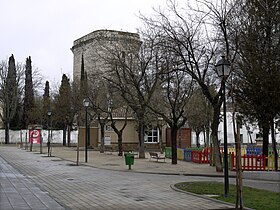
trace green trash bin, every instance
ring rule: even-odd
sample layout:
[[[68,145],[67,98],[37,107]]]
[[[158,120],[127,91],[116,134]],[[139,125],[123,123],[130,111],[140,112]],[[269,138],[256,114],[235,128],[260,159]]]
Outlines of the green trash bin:
[[[129,153],[125,153],[127,154],[124,154],[125,158],[125,164],[129,166],[129,171],[131,169],[131,165],[134,165],[134,155]]]

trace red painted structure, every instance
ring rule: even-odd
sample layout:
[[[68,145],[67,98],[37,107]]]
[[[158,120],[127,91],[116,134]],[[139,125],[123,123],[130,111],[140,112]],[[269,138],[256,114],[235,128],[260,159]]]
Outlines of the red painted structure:
[[[205,148],[201,151],[199,151],[193,150],[192,153],[192,162],[201,164],[204,163],[210,163],[210,159],[211,155],[210,152],[210,148]]]
[[[242,170],[249,171],[255,171],[266,170],[266,158],[265,156],[249,155],[243,155],[242,157],[241,155],[241,160]],[[236,170],[236,156],[233,154],[229,154],[229,156],[230,162],[229,160],[230,165],[230,169],[232,170]]]
[[[190,148],[191,146],[191,137],[192,129],[190,128],[180,128],[177,133],[177,148]],[[171,147],[171,130],[172,129],[168,128],[166,130],[166,145],[167,147]]]

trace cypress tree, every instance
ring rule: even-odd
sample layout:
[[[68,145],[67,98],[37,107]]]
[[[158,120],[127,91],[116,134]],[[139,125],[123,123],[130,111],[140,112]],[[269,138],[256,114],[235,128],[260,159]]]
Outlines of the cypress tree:
[[[88,96],[88,89],[87,74],[84,67],[84,58],[82,53],[81,68],[81,73],[80,84],[80,88],[81,100],[82,100],[86,97]]]
[[[42,123],[45,128],[47,128],[48,124],[48,117],[47,113],[49,109],[50,111],[50,95],[49,91],[50,93],[49,81],[46,81],[44,90],[43,99],[43,107],[42,114],[43,118],[42,121],[43,121]]]
[[[59,93],[57,97],[56,96],[55,110],[55,114],[54,118],[56,122],[55,123],[57,128],[63,129],[63,144],[65,147],[66,143],[66,131],[67,127],[71,126],[72,122],[73,114],[72,108],[71,93],[71,88],[70,84],[69,79],[64,73],[61,81],[61,85],[59,89]]]
[[[27,127],[30,123],[34,123],[34,121],[31,116],[32,114],[32,110],[34,107],[34,93],[32,77],[32,67],[31,63],[32,63],[30,55],[26,60],[25,73],[25,80],[24,95],[23,114],[23,121],[26,126]]]
[[[16,71],[15,60],[13,55],[12,54],[9,58],[8,66],[8,70],[5,84],[3,88],[3,116],[3,121],[5,129],[5,144],[9,144],[9,134],[10,124],[13,119],[15,116],[17,110],[18,100],[18,89],[16,77]]]

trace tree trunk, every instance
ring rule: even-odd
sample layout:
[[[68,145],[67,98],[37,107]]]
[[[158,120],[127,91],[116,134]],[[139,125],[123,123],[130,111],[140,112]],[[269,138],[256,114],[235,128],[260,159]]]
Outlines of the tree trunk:
[[[5,144],[9,144],[9,123],[5,122],[5,126],[4,124],[5,128]]]
[[[71,128],[69,124],[67,127],[67,135],[68,133],[67,138],[67,143],[68,147],[70,147],[71,139]]]
[[[236,150],[236,192],[236,199],[235,208],[238,209],[243,209],[243,190],[242,171],[241,152],[241,145],[240,132],[241,124],[240,119],[235,117],[235,111],[233,111],[232,116],[233,127],[234,135]]]
[[[66,131],[67,127],[65,123],[63,130],[63,146],[66,146]]]
[[[123,131],[126,126],[126,121],[125,124],[124,123],[123,128],[119,130],[117,128],[115,125],[115,123],[112,118],[112,115],[111,118],[112,122],[111,125],[115,133],[117,134],[118,138],[118,156],[122,156],[123,154],[123,150],[122,139]]]
[[[33,147],[33,132],[32,130],[31,135],[30,134],[29,132],[30,146],[30,151],[32,151]],[[33,131],[33,128],[32,129]]]
[[[223,170],[221,159],[220,146],[219,147],[218,134],[217,130],[218,132],[219,120],[220,110],[217,106],[216,108],[215,106],[213,116],[213,121],[211,125],[211,129],[212,131],[211,135],[213,144],[214,159],[214,163],[216,167],[216,171],[218,172],[222,172]]]
[[[265,125],[262,127],[263,131],[263,147],[262,151],[264,156],[267,157],[268,157],[268,152],[269,136],[269,126]],[[265,165],[267,165],[267,162],[265,158],[264,162],[265,160]]]
[[[275,134],[274,123],[274,119],[272,119],[271,122],[271,131],[272,143],[273,151],[274,159],[274,163],[275,171],[279,170],[278,169],[278,155],[276,147],[276,141]]]
[[[196,134],[196,145],[198,149],[200,146],[200,140],[199,142],[200,138],[199,139],[200,132],[195,132]]]
[[[144,127],[144,123],[140,121],[138,126],[139,144],[139,158],[145,158],[145,154],[144,141],[144,131],[145,133]]]
[[[160,152],[162,155],[164,151],[162,139],[162,128],[163,126],[162,125],[158,125],[159,133],[159,142]]]
[[[206,133],[204,129],[203,134],[204,147],[208,147],[208,145],[206,141]]]
[[[236,201],[236,210],[238,207],[239,206],[241,210],[243,209],[243,187],[242,174],[241,157],[241,148],[240,131],[240,125],[241,124],[237,123],[237,127],[236,144],[236,175],[237,173],[236,180],[236,190],[237,194]]]
[[[206,128],[206,147],[209,147],[210,145],[210,128],[209,130],[210,123],[209,123]]]
[[[104,153],[104,147],[105,133],[105,123],[101,122],[100,121],[101,135],[101,142],[100,149],[100,153]]]
[[[117,134],[118,138],[118,152],[119,150],[118,156],[122,156],[123,153],[122,148],[122,132],[120,132]]]
[[[178,128],[174,126],[172,127],[171,128],[171,138],[172,154],[172,164],[177,164],[177,141],[176,143],[177,139],[177,134]]]

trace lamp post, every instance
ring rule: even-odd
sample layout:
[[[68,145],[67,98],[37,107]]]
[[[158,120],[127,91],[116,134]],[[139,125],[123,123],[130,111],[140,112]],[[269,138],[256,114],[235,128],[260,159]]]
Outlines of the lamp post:
[[[50,131],[51,117],[52,113],[51,110],[48,110],[47,114],[48,116],[48,140],[47,144],[48,152],[48,157],[51,156],[50,149]]]
[[[83,104],[83,105],[85,108],[86,113],[85,118],[86,118],[85,121],[86,119],[85,126],[85,162],[87,162],[87,158],[88,142],[88,115],[87,110],[90,104],[89,98],[87,96],[85,99],[84,97]]]
[[[216,66],[215,66],[219,77],[222,78],[222,85],[221,83],[223,90],[223,103],[224,123],[224,188],[225,192],[224,196],[227,197],[228,197],[229,189],[229,184],[228,165],[228,158],[227,131],[226,111],[226,92],[225,83],[230,73],[230,65],[229,61],[225,59],[225,56],[222,56],[222,59],[217,62]]]

